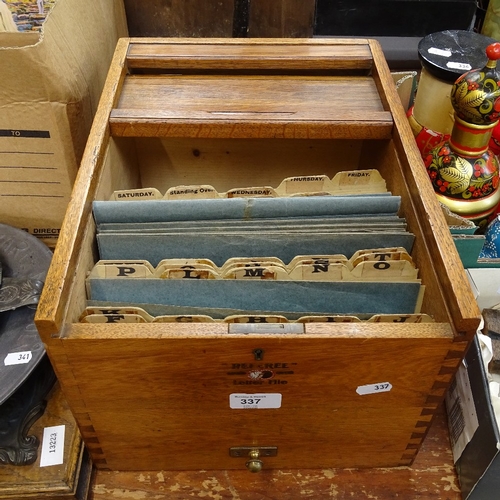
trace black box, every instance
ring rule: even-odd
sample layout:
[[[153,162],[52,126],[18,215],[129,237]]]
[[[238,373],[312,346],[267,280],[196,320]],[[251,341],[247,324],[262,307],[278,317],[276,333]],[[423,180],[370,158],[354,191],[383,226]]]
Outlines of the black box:
[[[314,35],[323,36],[398,36],[407,37],[418,36],[422,37],[428,34],[444,30],[466,30],[471,29],[474,23],[477,6],[475,0],[317,0],[314,31]]]

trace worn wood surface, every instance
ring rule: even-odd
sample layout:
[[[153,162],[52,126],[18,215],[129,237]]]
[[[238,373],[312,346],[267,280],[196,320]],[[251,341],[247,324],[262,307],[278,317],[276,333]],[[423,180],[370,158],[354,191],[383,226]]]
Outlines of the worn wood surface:
[[[130,35],[136,37],[268,37],[312,37],[314,28],[315,0],[219,0],[215,1],[183,0],[124,0]]]
[[[231,37],[233,33],[234,0],[201,1],[197,0],[124,0],[130,36],[147,37],[162,36],[185,37]]]
[[[396,499],[427,500],[461,500],[460,489],[450,450],[446,418],[441,406],[413,466],[409,467],[365,469],[291,469],[265,470],[255,475],[245,470],[199,471],[167,471],[161,470],[137,472],[98,471],[93,488],[92,500],[184,500],[188,498],[208,498],[218,500],[296,500],[300,499],[321,500],[392,500]]]
[[[248,37],[312,37],[313,33],[315,9],[315,0],[250,0],[249,16]]]

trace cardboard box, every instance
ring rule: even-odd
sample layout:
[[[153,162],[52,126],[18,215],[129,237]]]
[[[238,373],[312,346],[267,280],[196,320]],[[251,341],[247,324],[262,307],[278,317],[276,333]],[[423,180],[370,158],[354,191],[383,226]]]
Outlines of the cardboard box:
[[[495,415],[494,406],[499,406],[500,398],[496,398],[497,402],[493,403],[490,393],[490,377],[487,372],[481,349],[489,339],[483,335],[479,335],[474,340],[459,371],[446,400],[454,458],[464,500],[481,500],[498,498],[498,493],[500,486],[500,434],[498,426],[498,419]]]
[[[34,24],[31,31],[7,32],[0,33],[0,70],[1,74],[0,99],[0,221],[26,230],[45,241],[50,247],[55,245],[102,88],[117,40],[127,34],[125,13],[122,0],[57,0],[43,22],[39,32]],[[14,9],[13,3],[4,4],[0,3]]]

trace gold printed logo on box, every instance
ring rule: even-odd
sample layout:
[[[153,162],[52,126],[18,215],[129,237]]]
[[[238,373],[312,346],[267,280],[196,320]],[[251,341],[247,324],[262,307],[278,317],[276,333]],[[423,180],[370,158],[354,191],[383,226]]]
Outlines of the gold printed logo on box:
[[[273,378],[275,374],[273,370],[267,370],[255,369],[247,372],[247,377],[251,380],[261,380],[261,379],[265,380]]]
[[[233,385],[265,385],[263,384],[274,385],[287,384],[288,380],[283,380],[282,376],[294,375],[293,367],[298,363],[269,363],[234,363],[230,365],[230,371],[226,372],[229,376],[234,377],[241,376],[241,379],[233,379]]]

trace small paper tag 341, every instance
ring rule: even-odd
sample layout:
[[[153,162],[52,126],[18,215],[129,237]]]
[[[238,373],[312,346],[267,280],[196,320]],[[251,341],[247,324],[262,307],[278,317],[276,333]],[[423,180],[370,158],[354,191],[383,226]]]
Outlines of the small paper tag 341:
[[[25,351],[21,352],[9,353],[4,360],[4,365],[7,366],[21,364],[25,364],[29,362],[32,358],[32,351]]]
[[[387,392],[392,389],[392,385],[388,382],[381,382],[381,383],[365,385],[357,387],[356,392],[360,395],[374,394],[383,392]]]
[[[40,462],[40,467],[63,464],[64,460],[64,449],[65,425],[48,427],[44,428],[41,451]]]

